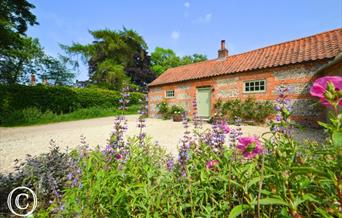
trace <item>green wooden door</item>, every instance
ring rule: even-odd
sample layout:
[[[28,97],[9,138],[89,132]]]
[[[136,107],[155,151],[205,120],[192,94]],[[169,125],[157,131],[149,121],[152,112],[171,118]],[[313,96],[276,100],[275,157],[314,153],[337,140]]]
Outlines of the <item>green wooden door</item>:
[[[211,95],[211,88],[209,87],[205,87],[207,88],[198,88],[197,91],[197,102],[198,112],[198,116],[202,118],[209,118],[210,116]]]

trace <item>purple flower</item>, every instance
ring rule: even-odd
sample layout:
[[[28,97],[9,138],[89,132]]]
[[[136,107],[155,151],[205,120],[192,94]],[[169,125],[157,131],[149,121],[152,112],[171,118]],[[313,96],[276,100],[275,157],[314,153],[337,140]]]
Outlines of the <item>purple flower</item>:
[[[187,174],[187,163],[189,159],[189,151],[191,143],[192,140],[190,135],[190,131],[188,130],[189,126],[186,116],[184,114],[183,119],[183,125],[185,129],[184,135],[183,135],[179,149],[178,161],[180,168],[180,172],[182,176],[186,176]]]
[[[219,161],[217,160],[212,160],[207,162],[206,167],[208,170],[212,170],[216,168],[215,167],[219,164]]]
[[[129,91],[129,87],[127,86],[125,86],[121,92],[121,99],[119,99],[120,106],[119,107],[120,110],[126,110],[127,108],[127,106],[129,102],[129,98],[130,96]]]
[[[170,156],[167,160],[167,167],[168,171],[172,171],[174,168],[174,159],[171,157]]]
[[[225,134],[228,134],[230,131],[230,129],[227,123],[223,121],[221,124],[221,128]]]
[[[238,148],[245,158],[249,159],[253,158],[257,155],[262,153],[263,151],[263,147],[260,141],[257,137],[240,137],[238,140],[237,150]]]
[[[146,123],[145,116],[147,116],[148,103],[148,99],[146,95],[144,102],[143,100],[141,100],[142,104],[142,108],[139,111],[140,116],[139,116],[138,120],[138,124],[137,125],[139,129],[139,136],[138,134],[139,145],[142,146],[146,143],[144,141],[146,134],[145,132],[144,134],[144,128],[146,127]]]

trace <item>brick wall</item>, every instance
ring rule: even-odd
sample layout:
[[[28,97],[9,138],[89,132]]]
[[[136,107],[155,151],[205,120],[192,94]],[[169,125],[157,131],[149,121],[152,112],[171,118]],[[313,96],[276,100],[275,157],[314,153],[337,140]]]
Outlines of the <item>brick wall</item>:
[[[250,96],[254,96],[258,100],[275,100],[277,97],[276,88],[282,84],[285,84],[292,88],[289,97],[294,107],[293,119],[300,121],[312,120],[316,120],[323,117],[322,113],[317,107],[316,100],[312,99],[309,94],[310,87],[315,77],[314,73],[324,62],[316,62],[314,63],[299,64],[294,65],[240,73],[184,82],[153,87],[150,87],[149,94],[149,116],[154,117],[158,117],[156,105],[163,100],[167,101],[171,105],[175,104],[183,106],[190,116],[192,113],[192,102],[195,96],[197,87],[210,86],[213,88],[212,93],[211,106],[212,110],[210,114],[214,115],[214,104],[219,99],[225,100],[237,98],[244,99]],[[243,93],[244,81],[251,80],[266,80],[266,91],[261,93]],[[165,90],[175,90],[175,98],[165,98]]]

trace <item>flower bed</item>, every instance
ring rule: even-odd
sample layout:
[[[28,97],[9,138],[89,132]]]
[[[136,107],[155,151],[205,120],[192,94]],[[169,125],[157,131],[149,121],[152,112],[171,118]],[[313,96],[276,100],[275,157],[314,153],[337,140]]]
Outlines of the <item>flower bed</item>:
[[[330,136],[324,144],[307,143],[301,144],[292,139],[291,132],[291,114],[287,102],[287,87],[281,87],[277,106],[278,118],[271,125],[268,139],[244,136],[239,127],[232,128],[222,119],[218,119],[214,122],[210,131],[203,130],[197,119],[193,120],[195,128],[190,131],[187,119],[183,121],[185,131],[179,145],[179,154],[177,160],[170,156],[156,143],[144,134],[146,108],[142,108],[138,122],[139,134],[125,141],[123,135],[126,129],[125,118],[121,115],[115,120],[113,133],[106,148],[90,150],[85,144],[68,155],[68,170],[58,164],[51,172],[64,172],[61,174],[51,174],[50,178],[60,181],[59,189],[47,182],[47,189],[52,190],[45,199],[49,199],[49,206],[42,206],[35,216],[88,217],[246,217],[336,217],[342,216],[342,174],[341,125],[342,121],[341,108],[341,77],[327,79],[319,96],[326,105],[334,109],[330,116],[330,123],[320,123],[329,131]],[[311,94],[317,95],[315,86],[320,83],[315,83]],[[21,183],[37,187],[34,183]]]

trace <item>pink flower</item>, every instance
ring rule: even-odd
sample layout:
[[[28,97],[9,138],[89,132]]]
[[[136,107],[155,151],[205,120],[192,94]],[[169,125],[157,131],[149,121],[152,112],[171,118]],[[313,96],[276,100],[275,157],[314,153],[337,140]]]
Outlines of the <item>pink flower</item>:
[[[118,160],[122,159],[122,155],[120,154],[116,154],[115,157],[116,160]]]
[[[332,106],[326,98],[325,94],[327,91],[327,89],[328,83],[332,83],[334,85],[335,89],[335,91],[340,91],[342,88],[342,77],[340,76],[326,76],[316,80],[310,90],[310,94],[313,96],[319,97],[323,105],[328,106]],[[338,103],[341,107],[342,105],[342,99],[340,98],[336,100],[338,100]]]
[[[212,161],[208,161],[206,165],[207,170],[208,169],[212,169],[217,165],[219,164],[219,161],[215,160],[210,160]]]
[[[256,137],[240,137],[238,140],[237,150],[238,149],[239,149],[245,158],[249,159],[254,158],[257,154],[261,154],[263,152],[263,148],[261,143],[259,139]]]
[[[221,128],[225,134],[228,134],[230,131],[230,129],[227,123],[226,122],[222,122],[221,124]]]

